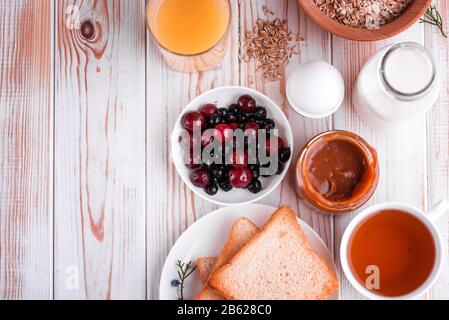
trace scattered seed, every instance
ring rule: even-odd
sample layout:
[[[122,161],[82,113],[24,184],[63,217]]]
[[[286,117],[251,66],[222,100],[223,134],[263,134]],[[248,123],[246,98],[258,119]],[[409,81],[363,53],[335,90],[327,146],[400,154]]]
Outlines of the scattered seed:
[[[254,59],[257,63],[257,71],[261,74],[262,78],[268,81],[278,81],[281,77],[282,71],[287,65],[293,55],[299,55],[299,49],[298,43],[291,45],[289,44],[294,41],[304,41],[304,38],[300,35],[293,36],[292,32],[288,27],[287,21],[276,18],[272,21],[260,19],[257,20],[251,32],[245,32],[245,37],[244,41],[245,47],[245,52],[244,61],[248,62]],[[264,13],[268,8],[263,9]]]

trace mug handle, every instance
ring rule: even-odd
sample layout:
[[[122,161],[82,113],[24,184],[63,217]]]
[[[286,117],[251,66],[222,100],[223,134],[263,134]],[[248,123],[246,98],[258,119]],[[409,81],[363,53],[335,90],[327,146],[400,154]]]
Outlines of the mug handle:
[[[427,212],[429,219],[433,221],[434,222],[438,220],[442,215],[448,211],[449,211],[449,201],[445,199],[443,199],[431,207]]]

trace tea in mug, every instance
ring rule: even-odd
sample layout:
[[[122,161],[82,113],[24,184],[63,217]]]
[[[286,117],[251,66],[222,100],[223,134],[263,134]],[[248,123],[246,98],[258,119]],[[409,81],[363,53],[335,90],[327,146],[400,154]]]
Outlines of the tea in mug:
[[[377,294],[389,297],[406,295],[421,287],[429,277],[434,267],[436,256],[436,247],[431,233],[425,224],[411,214],[403,211],[395,210],[383,210],[369,217],[355,230],[349,243],[349,264],[359,282],[365,287]]]

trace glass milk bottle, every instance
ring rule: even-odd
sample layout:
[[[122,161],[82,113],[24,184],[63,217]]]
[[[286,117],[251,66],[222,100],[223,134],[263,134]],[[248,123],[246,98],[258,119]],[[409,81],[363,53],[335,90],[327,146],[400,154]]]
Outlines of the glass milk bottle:
[[[410,120],[427,112],[434,104],[439,96],[440,82],[433,57],[428,50],[421,45],[413,42],[404,42],[381,49],[368,61],[362,69],[356,82],[353,92],[353,103],[359,115],[373,127],[378,127],[389,129],[404,125]]]

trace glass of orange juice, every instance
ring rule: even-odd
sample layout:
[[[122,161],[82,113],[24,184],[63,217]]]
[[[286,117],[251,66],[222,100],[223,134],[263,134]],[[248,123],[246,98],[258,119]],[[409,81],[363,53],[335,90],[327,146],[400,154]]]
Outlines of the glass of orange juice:
[[[164,57],[170,68],[176,71],[187,72],[202,71],[219,67],[226,52],[228,41],[228,34],[231,18],[231,6],[229,0],[148,0],[146,16],[148,27],[159,46]]]

